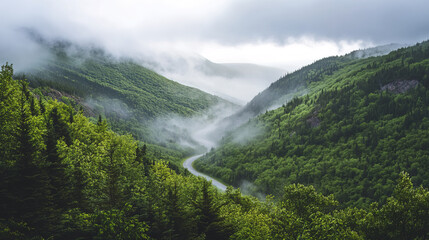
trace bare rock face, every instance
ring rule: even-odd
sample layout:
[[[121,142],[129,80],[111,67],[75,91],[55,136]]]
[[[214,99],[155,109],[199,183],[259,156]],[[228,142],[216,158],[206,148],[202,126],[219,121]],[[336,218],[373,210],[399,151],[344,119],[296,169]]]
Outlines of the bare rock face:
[[[307,121],[310,125],[312,128],[318,127],[320,124],[320,120],[317,116],[313,116],[308,119],[307,120]]]
[[[308,124],[309,124],[311,128],[314,128],[319,126],[321,122],[319,118],[318,117],[318,110],[315,110],[307,120],[306,120]]]
[[[85,116],[94,117],[98,115],[94,112],[94,109],[89,106],[84,99],[79,97],[68,94],[51,88],[47,88],[42,90],[43,95],[50,97],[54,100],[56,100],[60,102],[64,102],[63,97],[66,97],[71,99],[79,105],[82,106]]]
[[[417,80],[397,80],[381,87],[382,92],[383,91],[387,91],[395,94],[404,93],[413,88],[417,87],[419,83]]]

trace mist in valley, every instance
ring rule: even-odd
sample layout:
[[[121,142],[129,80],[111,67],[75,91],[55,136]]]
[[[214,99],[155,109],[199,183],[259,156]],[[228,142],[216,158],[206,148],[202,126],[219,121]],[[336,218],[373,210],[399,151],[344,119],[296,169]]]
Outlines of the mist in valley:
[[[11,239],[382,239],[425,239],[429,237],[429,167],[428,132],[429,80],[429,0],[365,0],[355,1],[333,0],[215,0],[103,0],[14,0],[2,1],[0,19],[0,63],[2,67],[0,87],[0,197],[0,238]]]
[[[14,34],[22,41],[19,43],[30,47],[9,52],[5,52],[5,57],[10,55],[15,67],[15,72],[19,74],[30,74],[44,71],[45,67],[49,62],[57,61],[58,57],[67,57],[76,67],[83,66],[87,60],[99,59],[106,59],[112,63],[118,63],[122,61],[133,61],[166,76],[170,79],[188,86],[194,87],[223,98],[233,104],[219,104],[190,118],[171,114],[157,119],[141,122],[139,127],[152,130],[149,137],[155,143],[167,146],[173,144],[186,148],[191,148],[198,152],[203,152],[215,147],[225,134],[233,129],[230,117],[242,108],[254,95],[263,90],[271,83],[277,80],[285,71],[281,69],[253,64],[222,64],[214,63],[200,56],[193,54],[155,54],[152,59],[143,54],[137,57],[121,55],[115,55],[110,51],[91,44],[77,44],[64,39],[47,39],[35,30],[25,28],[17,30]],[[134,109],[121,100],[107,95],[91,95],[85,97],[81,103],[91,114],[117,118],[124,120],[131,119],[138,119]],[[240,124],[244,122],[237,119],[233,119]],[[32,57],[24,57],[28,55]]]
[[[141,64],[173,80],[185,85],[197,88],[204,91],[218,96],[239,105],[244,105],[249,101],[257,94],[265,89],[273,82],[279,79],[287,71],[283,69],[254,64],[238,63],[215,63],[199,55],[182,53],[181,55],[173,54],[168,54],[158,55],[154,58],[150,59],[140,59]]]
[[[15,72],[24,72],[40,68],[47,61],[55,61],[56,54],[52,52],[52,48],[58,48],[66,54],[77,57],[76,61],[83,64],[87,58],[101,54],[113,61],[132,60],[184,85],[191,86],[221,97],[235,104],[233,108],[217,106],[200,115],[187,118],[176,116],[167,116],[152,121],[150,127],[157,129],[153,135],[161,142],[175,141],[186,146],[198,144],[207,148],[213,147],[225,133],[246,122],[257,113],[239,113],[240,109],[271,84],[285,74],[324,57],[343,54],[356,50],[394,42],[403,43],[414,43],[427,38],[428,20],[424,1],[416,1],[413,5],[401,0],[390,4],[382,2],[345,3],[335,0],[326,5],[316,1],[304,3],[273,1],[266,2],[254,1],[201,1],[181,3],[167,0],[167,4],[156,4],[146,1],[134,4],[123,4],[110,0],[104,3],[77,1],[66,4],[62,1],[45,1],[38,3],[32,1],[20,0],[3,3],[4,13],[0,18],[0,64],[7,62],[14,64]],[[133,109],[116,99],[105,99],[97,97],[86,99],[89,106],[95,108],[100,107],[125,119],[132,116]],[[271,110],[288,102],[294,94],[290,93],[270,106],[265,106],[263,110]],[[307,12],[309,4],[325,10],[309,12],[303,20],[301,12]],[[357,51],[358,57],[380,54],[379,52]],[[187,141],[162,132],[186,136]],[[383,32],[378,27],[374,23],[383,23]],[[396,16],[387,22],[383,16]],[[300,95],[306,93],[298,89]]]
[[[91,98],[87,98],[83,104],[84,105],[94,111],[102,115],[107,116],[112,116],[123,119],[127,119],[134,115],[126,103],[118,99],[111,99],[107,97],[103,97],[93,98],[89,97]]]
[[[240,106],[232,105],[219,104],[198,115],[191,117],[190,118],[176,115],[172,115],[159,118],[151,122],[149,126],[153,131],[153,136],[158,142],[171,143],[175,143],[185,147],[190,147],[194,149],[199,153],[205,152],[217,146],[218,141],[224,136],[224,131],[220,130],[225,118],[236,112]]]

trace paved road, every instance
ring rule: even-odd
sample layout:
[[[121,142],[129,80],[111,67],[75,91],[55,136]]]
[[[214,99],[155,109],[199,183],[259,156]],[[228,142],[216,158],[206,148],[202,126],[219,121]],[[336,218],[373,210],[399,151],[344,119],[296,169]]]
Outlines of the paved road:
[[[223,184],[216,180],[212,178],[211,177],[197,171],[192,167],[192,163],[196,160],[204,155],[205,154],[203,154],[199,155],[193,156],[185,160],[183,164],[183,167],[189,170],[192,174],[197,176],[201,176],[212,182],[212,184],[222,191],[225,191],[227,187]]]

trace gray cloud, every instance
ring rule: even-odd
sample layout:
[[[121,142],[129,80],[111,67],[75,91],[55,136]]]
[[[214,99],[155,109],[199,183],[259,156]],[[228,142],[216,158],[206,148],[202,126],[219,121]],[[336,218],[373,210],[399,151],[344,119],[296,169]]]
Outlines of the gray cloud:
[[[315,0],[297,1],[273,0],[261,1],[257,0],[215,1],[202,0],[198,1],[132,1],[60,1],[44,0],[40,1],[16,0],[2,3],[2,13],[0,20],[2,38],[1,45],[5,46],[5,39],[19,42],[22,36],[10,34],[22,27],[34,29],[48,39],[61,38],[80,43],[94,43],[118,53],[149,52],[155,48],[170,50],[168,45],[180,45],[187,50],[197,50],[195,43],[213,41],[228,44],[240,44],[264,40],[283,42],[289,38],[312,37],[316,39],[345,40],[362,40],[377,43],[404,42],[417,42],[429,37],[429,18],[427,14],[429,4],[428,0],[362,0],[358,1],[346,0]]]
[[[0,65],[7,61],[14,63],[16,69],[22,70],[39,62],[40,57],[47,57],[42,47],[35,43],[23,29],[30,29],[42,36],[45,41],[66,40],[80,45],[101,47],[113,55],[138,58],[144,62],[148,59],[164,64],[163,55],[167,54],[179,59],[200,54],[218,62],[246,62],[278,67],[290,71],[323,57],[340,54],[359,48],[394,42],[403,43],[414,43],[429,38],[429,18],[426,12],[429,7],[428,0],[362,0],[358,1],[346,0],[308,0],[304,1],[276,0],[216,0],[180,0],[145,1],[131,0],[116,1],[66,0],[15,0],[3,2],[0,18]],[[215,76],[208,76],[195,68],[173,69],[167,64],[162,72],[183,83],[204,89],[210,92],[236,98],[245,101],[269,83],[260,78],[245,96],[233,86],[246,82],[249,77],[233,79]],[[209,90],[214,83],[221,88]],[[232,84],[223,88],[222,81]],[[224,92],[226,88],[237,95]]]
[[[235,2],[213,26],[216,30],[209,35],[221,41],[237,42],[261,39],[265,38],[281,42],[290,37],[309,36],[321,39],[342,40],[354,40],[358,39],[373,42],[378,44],[396,42],[417,42],[429,38],[429,17],[427,13],[429,2],[425,0],[415,0],[411,1],[401,0],[362,0],[358,1],[344,0],[318,0],[296,1],[270,0],[265,1],[251,0],[241,0]]]

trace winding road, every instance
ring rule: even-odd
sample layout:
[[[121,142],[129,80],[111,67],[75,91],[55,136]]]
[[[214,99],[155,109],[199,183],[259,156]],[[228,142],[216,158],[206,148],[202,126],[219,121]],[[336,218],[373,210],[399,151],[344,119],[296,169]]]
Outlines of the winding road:
[[[203,156],[205,154],[201,154],[199,155],[193,156],[185,160],[183,164],[183,167],[189,170],[193,175],[197,176],[201,176],[212,182],[212,184],[222,191],[225,191],[227,187],[223,184],[209,176],[199,172],[194,169],[192,165],[193,162]]]

